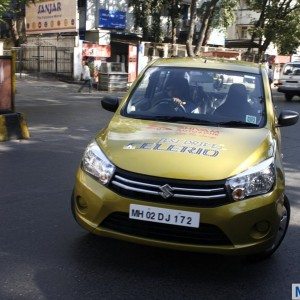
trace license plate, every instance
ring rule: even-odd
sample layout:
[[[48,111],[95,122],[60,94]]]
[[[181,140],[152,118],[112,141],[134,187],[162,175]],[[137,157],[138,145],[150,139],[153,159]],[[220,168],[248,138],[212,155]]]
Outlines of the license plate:
[[[160,223],[175,225],[182,226],[198,228],[200,224],[200,213],[171,209],[167,209],[149,206],[130,204],[129,218],[132,219]]]

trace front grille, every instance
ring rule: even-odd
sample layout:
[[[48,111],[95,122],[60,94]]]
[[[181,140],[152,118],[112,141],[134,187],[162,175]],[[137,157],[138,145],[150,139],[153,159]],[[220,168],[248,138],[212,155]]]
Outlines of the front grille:
[[[232,245],[232,244],[225,234],[216,226],[208,224],[200,224],[200,228],[194,228],[158,223],[129,219],[129,215],[126,213],[116,212],[109,215],[100,225],[100,227],[121,233],[146,238],[152,239],[186,244],[203,245]]]
[[[230,203],[231,201],[225,187],[225,181],[212,181],[208,182],[187,180],[180,180],[155,177],[128,172],[123,170],[117,169],[110,183],[109,188],[120,195],[130,198],[152,202],[173,204],[180,205],[200,207],[214,207]]]

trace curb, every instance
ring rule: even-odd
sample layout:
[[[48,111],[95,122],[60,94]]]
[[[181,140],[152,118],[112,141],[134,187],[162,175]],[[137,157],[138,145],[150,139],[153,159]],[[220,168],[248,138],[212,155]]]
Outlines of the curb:
[[[8,112],[9,113],[4,113],[0,114],[0,142],[15,139],[28,139],[30,136],[27,124],[24,115],[20,113]]]

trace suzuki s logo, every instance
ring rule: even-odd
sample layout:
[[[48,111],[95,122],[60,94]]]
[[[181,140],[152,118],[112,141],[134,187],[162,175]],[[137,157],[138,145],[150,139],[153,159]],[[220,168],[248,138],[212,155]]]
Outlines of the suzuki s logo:
[[[164,185],[159,187],[162,192],[163,193],[160,193],[161,196],[166,199],[172,197],[173,195],[172,191],[173,191],[172,187],[171,187],[167,184]]]

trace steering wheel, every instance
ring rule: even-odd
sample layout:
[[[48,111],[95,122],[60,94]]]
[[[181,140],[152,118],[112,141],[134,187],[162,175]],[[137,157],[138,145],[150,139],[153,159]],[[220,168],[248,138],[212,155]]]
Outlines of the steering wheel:
[[[162,99],[151,108],[154,109],[152,108],[156,109],[157,107],[161,107],[161,109],[165,107],[165,108],[170,109],[177,112],[182,112],[186,113],[186,109],[185,108],[182,104],[178,104],[174,102],[173,98],[164,98]]]

